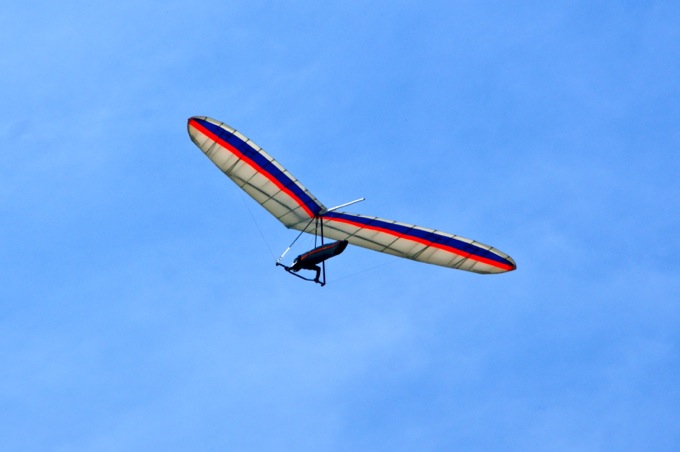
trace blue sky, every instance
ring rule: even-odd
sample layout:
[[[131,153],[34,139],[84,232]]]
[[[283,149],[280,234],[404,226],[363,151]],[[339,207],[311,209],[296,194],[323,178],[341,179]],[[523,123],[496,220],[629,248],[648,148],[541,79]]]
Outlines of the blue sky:
[[[680,447],[680,267],[678,260],[680,145],[680,5],[672,1],[480,2],[201,2],[28,2],[0,6],[0,139],[0,448],[7,450],[676,450]],[[210,115],[237,128],[269,152],[329,207],[363,196],[368,200],[348,210],[432,227],[494,245],[518,261],[516,273],[483,276],[406,261],[352,247],[328,264],[330,284],[323,288],[290,277],[272,264],[294,236],[223,176],[188,139],[185,120],[192,115]]]

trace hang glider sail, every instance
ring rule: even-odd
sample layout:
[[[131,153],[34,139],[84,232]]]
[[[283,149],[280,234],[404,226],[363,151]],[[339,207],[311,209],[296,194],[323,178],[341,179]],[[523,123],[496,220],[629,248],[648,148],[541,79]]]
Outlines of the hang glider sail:
[[[323,237],[426,263],[484,274],[501,273],[516,270],[516,264],[510,256],[492,247],[473,240],[431,229],[375,217],[349,213],[327,208],[315,197],[290,173],[268,154],[244,135],[225,124],[207,117],[193,117],[188,120],[188,132],[193,142],[231,179],[288,228],[314,233],[307,228],[313,223],[321,226],[323,247]]]

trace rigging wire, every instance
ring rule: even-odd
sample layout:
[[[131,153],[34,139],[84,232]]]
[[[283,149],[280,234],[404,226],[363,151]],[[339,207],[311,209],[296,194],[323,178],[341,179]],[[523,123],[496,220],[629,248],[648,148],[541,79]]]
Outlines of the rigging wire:
[[[393,263],[399,260],[399,257],[393,257],[393,258],[384,263],[383,263],[370,267],[345,275],[339,277],[326,282],[326,285],[332,284],[339,281],[350,278],[355,277],[361,274],[370,272]]]
[[[277,266],[281,260],[288,252],[296,242],[299,238],[307,229],[312,222],[316,220],[317,217],[313,217],[307,224],[300,232],[296,238],[293,241],[279,257],[276,261]],[[316,236],[315,238],[315,244],[316,242]]]
[[[270,256],[275,260],[275,256],[267,240],[254,215],[250,209],[246,201],[245,196],[243,192],[240,192],[241,199],[258,231],[269,252]]]

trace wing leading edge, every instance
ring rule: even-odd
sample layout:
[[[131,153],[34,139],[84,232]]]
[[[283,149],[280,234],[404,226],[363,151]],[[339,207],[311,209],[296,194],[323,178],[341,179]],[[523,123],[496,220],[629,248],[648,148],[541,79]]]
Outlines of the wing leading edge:
[[[492,247],[473,240],[431,229],[379,218],[336,211],[326,212],[326,208],[295,178],[267,153],[241,133],[221,122],[205,117],[191,117],[188,123],[188,132],[193,142],[231,179],[287,227],[303,231],[312,218],[322,214],[325,236],[337,240],[347,240],[354,245],[422,262],[484,274],[499,273],[515,270],[517,265],[510,256]]]

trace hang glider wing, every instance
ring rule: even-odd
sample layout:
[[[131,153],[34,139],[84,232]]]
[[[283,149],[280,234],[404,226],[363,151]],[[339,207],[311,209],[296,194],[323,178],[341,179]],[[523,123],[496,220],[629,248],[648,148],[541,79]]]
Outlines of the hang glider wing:
[[[348,240],[351,244],[401,257],[436,265],[479,273],[500,273],[514,270],[517,266],[511,257],[490,246],[458,236],[409,224],[361,215],[332,211],[323,215],[323,226],[324,236],[338,240]]]
[[[191,117],[188,122],[188,132],[193,142],[230,178],[288,228],[301,228],[326,208],[304,187],[304,186],[267,153],[246,137],[234,129],[223,123],[206,117]]]
[[[189,119],[188,130],[192,140],[222,171],[287,227],[312,233],[308,228],[311,219],[322,216],[324,237],[346,241],[354,245],[422,262],[479,273],[500,273],[515,270],[517,265],[510,256],[490,246],[458,236],[409,224],[356,214],[328,210],[304,186],[267,153],[239,132],[223,123],[206,117],[194,117]]]

